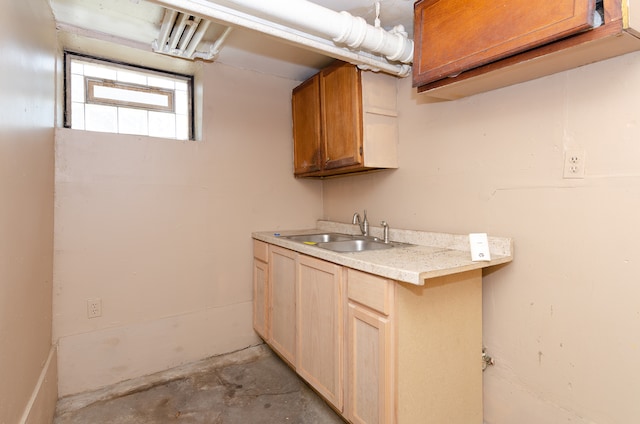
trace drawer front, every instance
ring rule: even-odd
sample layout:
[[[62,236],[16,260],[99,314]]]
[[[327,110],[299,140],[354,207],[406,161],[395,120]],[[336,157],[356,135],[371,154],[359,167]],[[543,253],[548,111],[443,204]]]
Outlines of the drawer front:
[[[351,269],[347,269],[347,294],[349,299],[359,303],[383,314],[389,315],[391,311],[391,290],[393,286],[393,282],[384,278]]]
[[[253,252],[254,258],[258,259],[266,263],[268,263],[268,244],[254,239],[253,242]]]

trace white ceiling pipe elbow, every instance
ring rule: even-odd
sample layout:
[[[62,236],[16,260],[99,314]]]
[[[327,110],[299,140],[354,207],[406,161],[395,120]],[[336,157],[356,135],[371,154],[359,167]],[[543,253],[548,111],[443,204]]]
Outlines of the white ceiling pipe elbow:
[[[383,28],[370,25],[361,17],[355,17],[345,11],[338,13],[342,22],[340,29],[343,31],[332,39],[337,43],[343,43],[353,49],[361,49],[369,52],[381,54],[388,59],[394,61],[398,61],[402,63],[412,63],[413,57],[413,41],[407,38],[406,33],[399,32],[397,26],[392,33],[383,29]],[[401,31],[405,30],[402,26]]]
[[[393,33],[366,23],[362,17],[355,17],[346,11],[336,12],[305,0],[274,0],[270,1],[258,0],[227,0],[228,2],[239,5],[246,9],[258,12],[284,22],[295,27],[329,37],[337,43],[346,44],[350,49],[361,50],[379,54],[390,60],[412,64],[413,56],[413,41],[398,32]]]

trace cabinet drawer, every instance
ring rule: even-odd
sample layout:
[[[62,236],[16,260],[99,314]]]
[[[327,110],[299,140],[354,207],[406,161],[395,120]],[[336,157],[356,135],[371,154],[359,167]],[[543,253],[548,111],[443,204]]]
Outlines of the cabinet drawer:
[[[268,244],[254,239],[253,242],[253,252],[254,258],[258,259],[266,263],[268,263]]]
[[[384,278],[351,269],[347,269],[347,279],[348,283],[347,292],[348,298],[383,314],[389,315],[391,311],[391,296],[392,282]]]

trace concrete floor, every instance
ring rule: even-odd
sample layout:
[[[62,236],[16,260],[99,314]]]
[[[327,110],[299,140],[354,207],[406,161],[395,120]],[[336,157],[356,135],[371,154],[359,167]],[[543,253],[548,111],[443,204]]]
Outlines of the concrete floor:
[[[285,364],[265,344],[153,375],[122,383],[99,391],[59,399],[54,424],[158,424],[163,423],[216,424],[268,424],[272,423],[309,424],[344,424],[343,420]]]

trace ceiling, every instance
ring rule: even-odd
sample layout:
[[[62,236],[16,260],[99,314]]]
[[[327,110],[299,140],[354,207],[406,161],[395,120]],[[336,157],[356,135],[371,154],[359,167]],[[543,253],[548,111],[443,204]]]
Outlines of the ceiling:
[[[86,37],[110,41],[151,52],[152,41],[158,39],[165,9],[153,1],[141,0],[50,0],[57,24],[62,31],[80,34]],[[224,64],[296,80],[304,80],[329,63],[332,58],[299,46],[292,45],[255,31],[235,26],[225,40],[215,60]],[[411,39],[413,28],[413,0],[380,0],[380,26],[388,30],[397,25],[403,24]],[[364,18],[368,24],[373,25],[376,13],[376,0],[312,0],[311,2],[336,11],[346,11],[353,15]],[[208,28],[203,40],[207,45],[212,43],[225,31],[225,26],[214,22]]]

